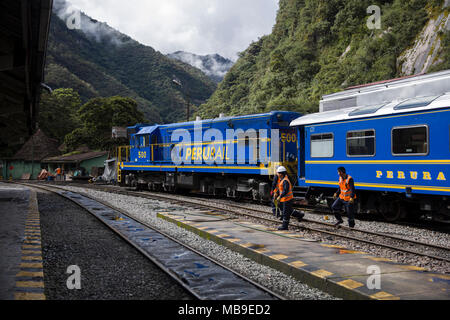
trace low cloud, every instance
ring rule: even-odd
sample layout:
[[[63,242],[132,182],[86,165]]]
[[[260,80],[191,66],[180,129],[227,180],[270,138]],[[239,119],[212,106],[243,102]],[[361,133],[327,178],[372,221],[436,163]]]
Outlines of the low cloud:
[[[278,8],[278,0],[152,0],[70,0],[72,4],[96,20],[105,21],[112,27],[140,42],[164,53],[169,53],[181,50],[202,55],[216,53],[233,60],[237,60],[237,53],[246,49],[251,42],[266,34],[270,33],[275,22],[276,12]],[[92,35],[98,34],[98,26],[93,26]]]

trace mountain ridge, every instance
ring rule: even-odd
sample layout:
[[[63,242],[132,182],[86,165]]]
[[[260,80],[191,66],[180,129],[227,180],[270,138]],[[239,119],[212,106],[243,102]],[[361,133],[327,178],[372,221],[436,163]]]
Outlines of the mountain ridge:
[[[413,70],[412,72],[432,72],[450,68],[450,33],[449,0],[415,0],[411,1],[391,0],[377,1],[365,0],[280,0],[276,21],[271,34],[261,37],[240,54],[239,58],[207,102],[199,107],[198,115],[204,118],[217,117],[221,112],[230,115],[239,115],[266,112],[275,109],[295,111],[303,113],[318,112],[320,98],[324,95],[340,91],[350,86],[396,78],[405,75],[402,70]],[[369,29],[367,23],[370,16],[366,10],[373,5],[378,5],[381,10],[381,29]],[[404,56],[411,62],[405,65]]]
[[[45,77],[47,83],[53,88],[67,87],[73,88],[79,92],[83,102],[95,97],[103,96],[105,97],[119,95],[135,99],[138,103],[139,108],[145,115],[148,121],[152,123],[168,123],[180,121],[185,119],[185,107],[188,100],[196,106],[206,101],[216,88],[216,84],[199,70],[185,63],[171,59],[149,46],[143,45],[124,34],[110,27],[106,23],[95,20],[81,12],[80,28],[69,29],[67,24],[72,15],[68,9],[69,3],[64,0],[55,0],[50,30]],[[179,79],[184,85],[182,89],[173,83],[174,78]]]

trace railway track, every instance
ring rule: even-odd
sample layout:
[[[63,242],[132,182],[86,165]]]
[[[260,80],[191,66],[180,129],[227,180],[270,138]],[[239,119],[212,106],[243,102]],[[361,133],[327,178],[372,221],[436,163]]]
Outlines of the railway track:
[[[284,300],[285,298],[244,276],[236,272],[165,233],[130,215],[122,210],[111,205],[82,193],[75,193],[56,186],[29,184],[20,183],[23,185],[40,189],[57,194],[72,201],[96,217],[125,241],[134,247],[146,257],[175,280],[188,292],[195,298],[201,300]]]
[[[307,225],[292,220],[290,226],[314,233],[357,242],[419,256],[439,261],[450,262],[450,248],[437,245],[400,237],[388,234],[358,229],[357,228],[351,229],[345,226],[340,226],[338,229],[329,223],[306,219],[302,220],[309,225]],[[261,221],[272,224],[278,224],[281,222],[276,219],[267,211],[256,209],[230,203],[225,204],[221,203],[209,204],[204,203],[203,199],[198,199],[144,191],[133,191],[120,188],[115,188],[92,185],[78,185],[78,187],[85,188],[89,188],[101,191],[158,200],[164,200],[176,204],[188,205],[213,211],[245,217]],[[208,199],[209,202],[215,199]]]

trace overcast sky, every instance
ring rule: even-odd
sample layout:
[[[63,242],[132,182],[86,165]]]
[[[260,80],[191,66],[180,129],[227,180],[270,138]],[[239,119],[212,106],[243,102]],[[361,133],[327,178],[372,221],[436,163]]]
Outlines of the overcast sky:
[[[180,50],[203,55],[207,54],[218,53],[233,60],[237,58],[237,53],[246,49],[251,42],[266,34],[270,34],[275,21],[278,4],[278,0],[126,0],[67,0],[94,19],[107,23],[112,27],[142,43],[164,53],[170,53]]]

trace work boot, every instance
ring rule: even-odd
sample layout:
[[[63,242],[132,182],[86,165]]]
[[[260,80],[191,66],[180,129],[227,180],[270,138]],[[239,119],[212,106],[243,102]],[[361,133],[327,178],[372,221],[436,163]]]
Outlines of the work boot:
[[[339,227],[344,221],[342,220],[338,220],[334,225],[335,227]]]
[[[283,220],[283,222],[282,226],[281,226],[277,229],[281,231],[284,230],[288,230],[289,221],[287,220]]]
[[[303,212],[300,212],[296,210],[294,210],[292,214],[293,217],[297,218],[298,222],[301,222],[303,219],[305,215]]]
[[[355,222],[353,221],[349,221],[349,227],[353,229],[355,226]]]

